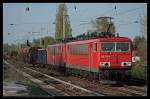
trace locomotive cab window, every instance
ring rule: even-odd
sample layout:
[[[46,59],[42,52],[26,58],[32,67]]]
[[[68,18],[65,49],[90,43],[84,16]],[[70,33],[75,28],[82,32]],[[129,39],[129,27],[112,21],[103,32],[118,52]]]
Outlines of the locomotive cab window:
[[[115,51],[115,43],[103,42],[105,43],[101,43],[101,50],[104,51]]]
[[[117,42],[116,45],[116,51],[128,51],[129,49],[129,43],[127,42]]]
[[[129,51],[129,42],[105,42],[101,43],[101,50],[104,51],[117,52],[124,52]]]

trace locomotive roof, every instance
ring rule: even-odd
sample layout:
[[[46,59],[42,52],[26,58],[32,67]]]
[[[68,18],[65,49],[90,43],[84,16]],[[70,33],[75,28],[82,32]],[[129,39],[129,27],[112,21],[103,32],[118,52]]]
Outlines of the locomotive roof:
[[[110,42],[114,41],[119,42],[124,42],[131,41],[129,38],[125,37],[114,37],[112,38],[102,38],[94,39],[86,40],[76,41],[66,43],[68,44],[77,44],[84,43],[97,42],[97,41],[100,42]]]
[[[119,42],[129,42],[127,41],[131,42],[131,40],[127,37],[114,37],[110,38],[101,38],[86,40],[79,40],[68,42],[64,42],[67,44],[79,44],[84,43],[97,42],[112,42],[112,41],[116,42],[114,41]],[[65,43],[56,43],[58,44],[47,45],[50,46],[58,46],[63,44]]]

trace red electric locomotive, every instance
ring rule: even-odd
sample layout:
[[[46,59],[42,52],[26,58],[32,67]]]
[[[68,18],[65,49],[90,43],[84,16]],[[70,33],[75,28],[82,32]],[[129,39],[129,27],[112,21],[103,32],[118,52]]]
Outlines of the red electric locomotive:
[[[84,40],[68,42],[59,44],[49,45],[47,49],[47,60],[48,64],[51,64],[61,66],[65,68],[67,73],[72,73],[81,75],[86,76],[90,76],[93,78],[117,80],[124,78],[126,73],[130,72],[131,68],[132,56],[132,51],[131,47],[132,43],[130,39],[126,37],[113,37],[109,38],[100,38],[88,40]]]
[[[131,40],[127,38],[118,38],[114,37],[116,38],[103,38],[95,39],[91,40],[79,41],[74,42],[66,43],[66,52],[67,50],[66,57],[66,67],[68,68],[72,68],[73,70],[73,71],[78,69],[79,71],[77,72],[85,71],[89,71],[85,74],[92,75],[97,78],[98,77],[102,78],[111,79],[111,80],[115,79],[115,80],[123,78],[123,76],[125,76],[126,71],[131,69],[131,61],[132,57],[131,44]]]

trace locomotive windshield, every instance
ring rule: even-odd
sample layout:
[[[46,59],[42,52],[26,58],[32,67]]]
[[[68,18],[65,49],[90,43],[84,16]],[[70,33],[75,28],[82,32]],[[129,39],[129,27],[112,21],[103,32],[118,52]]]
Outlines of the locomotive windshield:
[[[116,43],[116,51],[128,51],[129,49],[129,43],[125,42],[119,42],[121,43]]]
[[[115,51],[115,43],[102,43],[101,47],[102,49],[102,51]]]
[[[113,51],[117,52],[128,51],[129,49],[129,43],[127,42],[105,42],[101,43],[101,50],[104,51],[108,51],[115,52]]]

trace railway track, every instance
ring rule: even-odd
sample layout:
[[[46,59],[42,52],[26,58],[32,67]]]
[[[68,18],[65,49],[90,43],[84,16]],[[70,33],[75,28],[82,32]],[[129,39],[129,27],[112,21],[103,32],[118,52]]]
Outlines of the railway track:
[[[146,96],[146,91],[144,90],[140,90],[139,87],[135,86],[137,87],[137,89],[133,89],[135,88],[133,86],[127,86],[123,85],[123,86],[118,85],[120,86],[116,85],[118,86],[110,85],[105,85],[98,82],[88,81],[87,79],[83,79],[75,77],[71,77],[72,80],[70,81],[76,80],[74,81],[78,81],[73,83],[75,83],[81,86],[91,90],[94,91],[98,92],[100,91],[104,94],[110,96],[110,95],[113,96]],[[77,83],[79,82],[80,80],[80,83]],[[68,79],[70,80],[69,77]],[[132,87],[133,87],[134,88],[130,88]]]
[[[145,96],[146,94],[146,90],[141,86],[134,86],[130,85],[132,86],[124,85],[115,87],[115,86],[104,85],[104,84],[98,82],[94,82],[88,81],[89,80],[82,78],[84,79],[77,77],[71,76],[67,77],[67,79],[64,77],[60,77],[58,75],[58,78],[60,78],[60,79],[68,81],[68,80],[75,84],[79,85],[90,90],[98,92],[103,92],[103,94],[108,95],[123,95],[128,96],[132,95],[141,96]],[[44,72],[44,69],[43,71],[39,68],[36,68],[36,70],[43,72]],[[114,91],[115,89],[115,93]]]
[[[38,77],[42,78],[40,79],[43,80],[43,76],[47,78],[50,78],[45,80],[44,78],[44,82],[47,82],[49,84],[53,83],[53,87],[54,86],[58,88],[62,87],[63,91],[65,91],[67,94],[69,90],[69,92],[70,94],[72,90],[73,92],[72,91],[73,94],[71,95],[88,95],[89,94],[90,95],[103,96],[102,94],[91,91],[76,85],[72,84],[69,82],[64,81],[48,75],[34,70],[29,68],[24,67],[24,69],[29,70],[27,71],[31,71],[30,74],[31,72],[31,76],[34,71],[36,74],[36,76],[39,75]],[[67,92],[66,89],[68,90]],[[79,93],[76,93],[77,92]]]
[[[83,88],[87,89],[93,92],[97,93],[102,92],[100,93],[106,96],[145,96],[147,95],[146,86],[144,89],[143,86],[137,86],[122,84],[124,85],[119,86],[105,85],[99,82],[91,81],[87,80],[87,79],[71,76],[66,77],[64,76],[60,76],[58,72],[58,74],[55,74],[56,72],[49,69],[49,70],[48,72],[48,68],[43,68],[24,65],[26,69],[26,72],[30,70],[33,72],[33,69],[41,73],[42,72],[43,74],[43,71],[45,75],[49,75],[48,76],[53,74],[53,76],[55,76],[61,80],[66,82],[80,86]],[[52,82],[53,82],[53,80],[51,81],[48,79],[46,79],[43,81],[47,83]],[[66,88],[65,86],[64,90],[68,88],[72,89],[73,88],[66,85]],[[59,86],[60,88],[59,84],[55,84],[54,83],[55,87]],[[37,76],[37,74],[33,75],[36,76]],[[76,89],[75,93],[77,91]],[[74,93],[73,93],[74,95],[76,94]],[[28,66],[28,70],[27,68]],[[83,93],[82,95],[84,95]]]
[[[21,70],[19,69],[20,70],[16,69],[18,72],[28,73],[27,74],[39,80],[40,81],[41,81],[47,84],[48,85],[55,87],[55,88],[60,90],[64,92],[64,94],[65,92],[67,96],[86,96],[84,95],[89,96],[104,96],[103,94],[95,92],[89,90],[76,85],[72,84],[69,82],[64,81],[48,75],[34,70],[26,67],[23,67]],[[4,62],[8,64],[6,65],[12,65],[7,62],[6,61]]]

